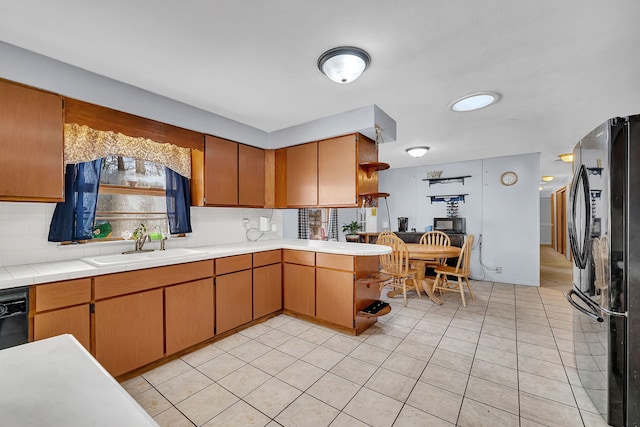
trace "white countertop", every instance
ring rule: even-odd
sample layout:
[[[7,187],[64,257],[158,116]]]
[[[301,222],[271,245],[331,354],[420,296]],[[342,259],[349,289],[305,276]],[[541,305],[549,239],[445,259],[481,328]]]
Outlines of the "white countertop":
[[[247,242],[195,247],[188,247],[201,252],[177,258],[146,260],[103,267],[97,267],[78,259],[74,260],[11,266],[0,267],[0,289],[12,288],[22,286],[101,275],[196,261],[277,249],[289,249],[358,256],[376,256],[390,252],[390,248],[382,245],[324,241],[292,239],[279,239],[253,242]]]
[[[139,405],[72,336],[67,334],[6,349],[0,351],[0,376],[3,390],[0,394],[0,424],[7,426],[106,426],[159,426]]]

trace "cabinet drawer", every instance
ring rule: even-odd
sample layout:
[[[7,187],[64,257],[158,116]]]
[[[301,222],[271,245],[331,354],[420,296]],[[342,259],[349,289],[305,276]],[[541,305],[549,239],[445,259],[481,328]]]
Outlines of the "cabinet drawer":
[[[284,262],[288,263],[304,265],[313,266],[315,265],[315,252],[293,250],[283,249],[283,258]]]
[[[186,282],[213,276],[213,261],[209,260],[190,263],[173,265],[169,266],[139,270],[96,277],[94,291],[96,300],[152,289],[164,286]]]
[[[273,251],[258,252],[253,254],[253,267],[259,267],[268,265],[273,264],[280,263],[282,259],[281,250],[271,250]]]
[[[245,255],[240,255],[216,259],[215,262],[215,267],[216,275],[221,275],[233,272],[245,270],[252,268],[252,254],[243,254]]]
[[[316,253],[316,266],[325,268],[348,271],[350,272],[354,271],[354,256],[322,253]]]
[[[83,279],[73,280],[35,286],[35,308],[37,312],[72,306],[90,302],[91,298],[91,278],[85,278]]]

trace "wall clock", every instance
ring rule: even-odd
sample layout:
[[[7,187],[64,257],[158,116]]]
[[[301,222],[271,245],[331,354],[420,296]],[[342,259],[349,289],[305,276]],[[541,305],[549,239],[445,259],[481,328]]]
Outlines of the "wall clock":
[[[508,186],[514,185],[517,181],[518,180],[518,176],[515,172],[509,171],[503,173],[500,178],[500,181],[503,185]]]

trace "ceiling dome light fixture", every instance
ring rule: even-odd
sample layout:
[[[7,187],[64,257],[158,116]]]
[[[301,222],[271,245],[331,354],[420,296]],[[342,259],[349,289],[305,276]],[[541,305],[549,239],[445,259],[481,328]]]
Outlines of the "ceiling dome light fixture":
[[[423,156],[429,151],[430,147],[426,146],[421,146],[417,147],[412,147],[405,150],[409,155],[415,158],[418,158]]]
[[[549,182],[553,180],[554,178],[554,176],[542,176],[542,180],[545,182]]]
[[[563,162],[567,162],[569,163],[573,162],[573,153],[562,153],[564,154],[560,154],[559,157]]]
[[[346,46],[331,49],[322,54],[319,58],[317,64],[320,71],[333,81],[342,84],[350,83],[355,80],[364,72],[371,62],[371,58],[367,52],[359,48]]]
[[[465,112],[480,109],[494,104],[500,100],[501,96],[500,93],[487,91],[488,92],[477,92],[466,95],[456,100],[449,104],[450,109],[455,112]]]

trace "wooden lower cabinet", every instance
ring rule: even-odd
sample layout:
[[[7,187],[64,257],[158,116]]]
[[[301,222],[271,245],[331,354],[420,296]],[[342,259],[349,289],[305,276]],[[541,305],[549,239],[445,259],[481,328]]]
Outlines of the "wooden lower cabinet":
[[[90,352],[90,304],[84,304],[82,305],[60,309],[34,315],[34,321],[33,325],[34,329],[34,340],[39,340],[67,333],[71,334]]]
[[[39,340],[67,333],[72,334],[87,350],[91,351],[90,322],[91,278],[62,281],[48,284],[40,284],[32,287],[33,307],[35,311],[33,318],[33,340]]]
[[[354,328],[354,277],[353,272],[334,270],[322,268],[316,268],[316,318],[348,328]]]
[[[209,278],[164,288],[165,296],[165,353],[169,355],[214,337],[214,323],[215,315],[213,279]]]
[[[249,322],[253,319],[252,308],[252,273],[251,269],[218,276],[216,276],[215,289],[215,298],[216,330],[217,334],[222,333]]]
[[[118,376],[160,359],[164,356],[164,323],[163,288],[124,296],[101,301],[95,302],[95,357],[111,375]]]
[[[282,309],[282,284],[281,263],[260,267],[253,268],[253,318],[255,319],[277,311]]]
[[[284,263],[284,277],[283,281],[284,295],[284,308],[291,311],[310,316],[315,316],[315,268],[310,266]]]

